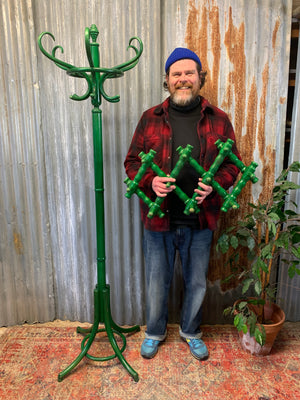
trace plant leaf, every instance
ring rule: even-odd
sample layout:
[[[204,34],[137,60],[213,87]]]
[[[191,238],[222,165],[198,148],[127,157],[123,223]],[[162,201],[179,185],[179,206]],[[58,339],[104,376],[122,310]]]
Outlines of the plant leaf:
[[[270,221],[268,221],[268,227],[270,232],[272,232],[273,238],[276,234],[276,224],[274,222]]]
[[[237,237],[234,235],[233,235],[230,240],[230,244],[234,249],[238,249],[237,248],[239,244],[239,241]]]
[[[263,332],[257,327],[255,328],[255,332],[254,334],[256,342],[260,344],[262,347],[265,343],[265,336]]]
[[[234,326],[238,329],[236,330],[240,331],[242,330],[244,332],[246,326],[246,333],[247,331],[247,327],[244,321],[244,316],[241,314],[237,314],[234,319]]]
[[[295,244],[299,243],[300,241],[300,233],[296,233],[292,235],[292,243]]]
[[[242,311],[247,305],[247,302],[245,301],[240,301],[242,302],[238,303],[238,307],[237,305],[238,310]]]
[[[255,285],[254,286],[255,293],[259,296],[261,294],[262,290],[262,285],[260,281],[256,281]]]
[[[253,237],[249,236],[247,239],[247,245],[250,251],[254,249],[255,247],[255,241]]]
[[[244,324],[242,327],[242,330],[244,334],[246,334],[248,330],[247,325]]]
[[[245,294],[248,290],[251,284],[252,284],[254,280],[253,278],[249,278],[245,280],[244,281],[243,283],[242,294]]]
[[[287,214],[289,216],[297,216],[298,214],[298,213],[292,210],[287,209],[286,211],[285,209],[285,214]]]
[[[268,266],[259,256],[257,260],[257,265],[259,269],[261,269],[265,272],[267,273],[268,271]]]
[[[256,327],[257,319],[256,314],[255,316],[254,312],[251,312],[250,315],[247,320],[247,323],[249,327],[249,332],[251,337],[254,336]]]
[[[300,258],[300,247],[297,248],[293,246],[291,249],[292,252],[294,256],[298,258],[299,260]]]
[[[240,236],[247,237],[249,236],[249,232],[246,228],[242,228],[237,231],[237,232]]]
[[[261,255],[262,257],[267,259],[272,258],[272,243],[270,243],[266,245],[261,249]]]
[[[293,172],[300,172],[300,163],[299,161],[295,161],[289,166],[289,170]]]
[[[276,222],[281,219],[280,218],[275,212],[270,212],[272,213],[268,214],[268,217],[274,222]]]
[[[296,183],[289,181],[285,181],[280,185],[280,189],[286,191],[291,190],[295,190],[300,188],[300,185],[296,184]]]
[[[289,242],[290,236],[289,232],[282,232],[278,239],[277,239],[275,243],[277,247],[288,249],[289,249]]]
[[[220,250],[224,255],[229,249],[229,236],[227,234],[222,234],[218,240],[217,248],[218,252]]]
[[[234,318],[234,326],[239,330],[241,329],[239,329],[241,326],[243,321],[242,320],[242,316],[241,314],[237,314]]]

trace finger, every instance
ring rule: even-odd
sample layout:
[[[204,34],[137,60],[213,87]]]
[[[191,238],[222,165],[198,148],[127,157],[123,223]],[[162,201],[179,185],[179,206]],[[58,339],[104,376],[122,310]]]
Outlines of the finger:
[[[173,183],[177,180],[171,177],[161,177],[161,181],[164,182],[169,182]]]
[[[201,181],[199,179],[198,186],[206,190],[212,186],[210,186],[205,184]]]
[[[202,203],[204,200],[204,198],[200,197],[196,197],[196,200],[198,205],[202,204]]]
[[[204,184],[199,180],[198,187],[199,185],[198,189],[198,191],[200,186],[201,189],[199,190],[201,190],[208,193],[209,194],[211,193],[213,189],[212,186],[211,186]]]
[[[166,184],[155,184],[153,187],[153,189],[157,196],[162,197],[164,197],[169,193],[175,189],[175,186],[173,186],[167,187]]]
[[[193,190],[200,196],[202,197],[207,195],[209,193],[207,191],[199,189],[198,189]]]

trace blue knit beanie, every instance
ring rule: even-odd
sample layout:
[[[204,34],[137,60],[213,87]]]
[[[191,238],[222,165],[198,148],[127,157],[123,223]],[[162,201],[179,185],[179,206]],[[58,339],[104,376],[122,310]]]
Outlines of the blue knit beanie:
[[[167,72],[167,71],[172,64],[179,60],[184,59],[191,59],[193,60],[200,65],[200,66],[202,70],[202,65],[200,60],[196,53],[186,48],[178,47],[171,53],[166,62],[165,67],[165,72]]]

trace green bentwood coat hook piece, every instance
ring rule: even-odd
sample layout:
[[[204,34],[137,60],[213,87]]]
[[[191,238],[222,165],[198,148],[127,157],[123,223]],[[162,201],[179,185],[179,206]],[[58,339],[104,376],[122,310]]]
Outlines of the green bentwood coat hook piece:
[[[56,57],[57,49],[63,53],[63,48],[58,45],[53,48],[51,54],[44,49],[42,42],[43,36],[49,36],[55,41],[54,36],[49,32],[42,32],[38,38],[38,45],[43,54],[71,76],[85,79],[88,87],[86,92],[82,95],[72,94],[71,99],[81,101],[90,97],[93,106],[92,113],[94,157],[95,200],[96,212],[97,256],[97,284],[94,291],[94,322],[90,329],[77,328],[77,332],[85,334],[81,347],[81,352],[75,360],[64,370],[58,376],[58,380],[62,381],[78,364],[85,356],[95,361],[106,361],[117,357],[135,381],[139,380],[138,374],[127,362],[122,354],[126,346],[126,340],[124,333],[140,331],[140,327],[122,328],[113,321],[110,309],[110,286],[106,283],[105,260],[104,201],[103,172],[102,124],[102,112],[99,107],[102,97],[109,102],[119,102],[120,96],[108,96],[103,87],[105,80],[122,76],[125,72],[133,68],[138,62],[143,50],[143,42],[137,37],[130,38],[128,49],[135,51],[135,56],[128,61],[112,68],[106,68],[100,67],[99,44],[96,42],[99,32],[95,24],[85,30],[85,44],[89,67],[76,67],[63,61]],[[87,353],[98,332],[106,332],[115,354],[107,357],[95,357]],[[123,342],[122,349],[118,347],[114,334],[120,336]],[[99,323],[104,323],[104,329],[99,329]],[[132,44],[138,42],[138,47]]]
[[[247,166],[231,151],[234,141],[228,138],[225,143],[218,139],[215,143],[216,147],[218,148],[219,152],[211,166],[207,171],[201,166],[198,163],[191,155],[193,147],[189,144],[184,148],[178,147],[179,158],[169,176],[173,178],[177,178],[183,166],[188,163],[195,169],[204,184],[211,185],[213,188],[224,200],[221,210],[226,212],[231,208],[236,209],[240,206],[235,200],[250,179],[255,184],[258,180],[254,173],[258,165],[254,162]],[[126,178],[124,182],[127,184],[127,191],[125,195],[128,199],[135,193],[149,207],[148,218],[152,218],[157,214],[161,219],[165,215],[160,207],[166,197],[157,197],[153,202],[146,196],[138,186],[143,176],[150,167],[159,177],[168,177],[153,161],[157,153],[152,149],[146,154],[142,152],[138,155],[141,159],[141,165],[136,175],[133,180]],[[219,183],[214,180],[214,176],[227,156],[240,170],[242,174],[232,191],[229,194]],[[190,198],[175,184],[174,192],[185,205],[184,213],[188,215],[192,213],[197,213],[200,211],[196,199],[197,195],[196,193]]]

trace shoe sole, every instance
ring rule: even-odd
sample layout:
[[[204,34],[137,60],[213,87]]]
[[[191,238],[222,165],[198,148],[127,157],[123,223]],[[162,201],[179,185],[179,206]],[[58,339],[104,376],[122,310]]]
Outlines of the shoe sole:
[[[209,358],[209,354],[202,357],[199,357],[194,354],[190,351],[192,356],[199,361],[204,361],[208,359]]]
[[[154,358],[157,353],[158,353],[158,348],[157,351],[153,354],[149,356],[150,355],[145,355],[141,353],[141,356],[146,359],[150,359]]]

